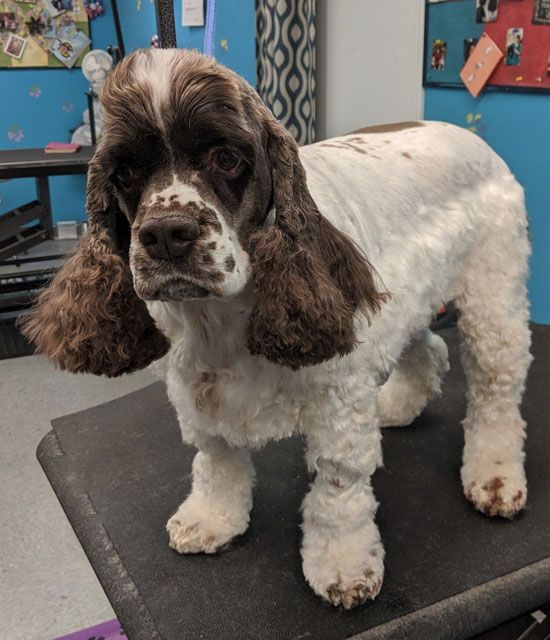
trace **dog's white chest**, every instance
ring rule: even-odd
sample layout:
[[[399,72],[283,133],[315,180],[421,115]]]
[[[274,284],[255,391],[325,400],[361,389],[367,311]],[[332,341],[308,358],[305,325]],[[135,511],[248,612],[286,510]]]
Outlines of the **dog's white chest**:
[[[300,375],[244,353],[235,359],[230,365],[198,370],[183,363],[172,363],[167,378],[169,396],[177,410],[180,423],[185,439],[187,430],[214,437],[222,437],[233,446],[259,446],[271,439],[278,439],[289,436],[297,429],[304,406],[304,396],[301,386]],[[252,360],[257,361],[256,367]]]

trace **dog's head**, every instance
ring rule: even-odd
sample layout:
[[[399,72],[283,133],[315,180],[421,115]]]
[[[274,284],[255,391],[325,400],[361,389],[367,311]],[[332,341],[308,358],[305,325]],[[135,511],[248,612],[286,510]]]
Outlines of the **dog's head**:
[[[101,141],[89,168],[87,203],[90,226],[75,255],[67,261],[24,322],[25,334],[62,369],[115,375],[141,368],[165,353],[169,345],[148,314],[144,301],[157,300],[171,301],[234,298],[248,287],[253,289],[253,304],[248,325],[247,346],[252,354],[261,354],[272,361],[295,368],[316,363],[350,351],[355,344],[354,314],[359,308],[368,314],[377,310],[384,296],[376,291],[372,268],[351,241],[321,216],[309,192],[296,145],[289,133],[274,119],[251,87],[234,73],[201,54],[180,50],[143,50],[126,57],[115,69],[102,90],[103,130]]]

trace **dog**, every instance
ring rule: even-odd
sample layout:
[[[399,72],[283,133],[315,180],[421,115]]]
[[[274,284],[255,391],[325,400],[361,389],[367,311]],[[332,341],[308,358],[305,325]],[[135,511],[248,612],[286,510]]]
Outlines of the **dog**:
[[[527,495],[523,447],[525,425],[519,409],[531,356],[526,281],[530,249],[523,191],[503,161],[477,135],[446,123],[412,122],[366,129],[300,148],[245,81],[212,59],[191,51],[137,50],[117,65],[102,91],[104,132],[89,167],[87,197],[90,228],[23,322],[26,336],[61,369],[114,376],[140,369],[165,356],[168,395],[176,410],[184,441],[195,446],[192,491],[167,524],[171,547],[182,554],[215,553],[247,529],[255,477],[249,450],[299,432],[307,442],[306,460],[315,477],[303,502],[303,573],[315,593],[334,605],[349,609],[377,596],[383,581],[384,549],[375,521],[377,504],[369,479],[382,462],[380,426],[408,426],[439,391],[449,360],[444,340],[429,330],[431,315],[444,301],[455,300],[460,310],[459,324],[468,389],[462,481],[466,498],[485,514],[510,518],[524,507]]]

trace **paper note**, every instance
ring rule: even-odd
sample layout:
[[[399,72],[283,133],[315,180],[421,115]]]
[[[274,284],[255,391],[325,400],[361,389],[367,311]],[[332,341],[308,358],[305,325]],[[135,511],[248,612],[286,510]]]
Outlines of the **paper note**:
[[[490,77],[497,66],[504,56],[503,52],[499,48],[485,32],[480,38],[478,43],[473,50],[460,73],[460,76],[466,87],[474,97],[477,97],[487,83]]]
[[[182,0],[182,26],[195,27],[204,25],[204,0]]]

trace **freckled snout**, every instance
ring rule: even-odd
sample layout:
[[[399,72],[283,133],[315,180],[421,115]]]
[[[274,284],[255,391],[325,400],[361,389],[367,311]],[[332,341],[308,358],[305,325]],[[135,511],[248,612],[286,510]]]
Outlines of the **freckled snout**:
[[[153,218],[143,222],[138,233],[139,240],[146,250],[150,257],[163,260],[173,260],[182,258],[188,255],[199,236],[199,226],[195,221],[179,216],[171,216],[164,218]]]

